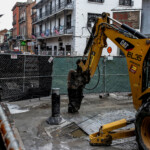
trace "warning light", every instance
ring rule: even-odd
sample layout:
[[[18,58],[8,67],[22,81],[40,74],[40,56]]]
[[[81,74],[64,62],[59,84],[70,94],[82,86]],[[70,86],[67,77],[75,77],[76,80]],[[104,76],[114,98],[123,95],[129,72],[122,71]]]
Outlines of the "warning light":
[[[109,56],[112,51],[112,49],[113,48],[109,47],[108,46],[107,51],[109,54]]]

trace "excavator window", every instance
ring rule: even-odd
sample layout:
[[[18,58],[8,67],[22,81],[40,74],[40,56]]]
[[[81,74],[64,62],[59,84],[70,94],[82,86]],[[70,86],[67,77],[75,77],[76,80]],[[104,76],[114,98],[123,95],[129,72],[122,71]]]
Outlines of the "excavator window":
[[[142,92],[145,91],[149,86],[150,88],[150,48],[145,58],[143,65],[143,73],[142,88]]]

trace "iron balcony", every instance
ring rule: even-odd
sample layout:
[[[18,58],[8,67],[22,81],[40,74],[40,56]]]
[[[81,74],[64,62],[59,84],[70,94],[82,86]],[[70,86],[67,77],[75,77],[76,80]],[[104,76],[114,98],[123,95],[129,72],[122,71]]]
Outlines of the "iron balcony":
[[[73,10],[73,2],[67,3],[66,5],[66,2],[62,2],[62,3],[56,5],[56,7],[52,7],[52,9],[48,9],[44,12],[43,12],[40,14],[35,18],[34,18],[32,23],[34,24],[44,20],[48,18],[52,17],[56,14],[63,12],[65,10]],[[49,4],[47,8],[50,8],[50,6]]]
[[[55,29],[55,26],[53,30],[48,29],[44,31],[40,32],[37,32],[35,35],[36,38],[39,39],[51,38],[59,36],[68,36],[73,34],[73,28],[75,27],[71,26],[73,27],[67,27],[69,28],[63,26],[57,27]]]

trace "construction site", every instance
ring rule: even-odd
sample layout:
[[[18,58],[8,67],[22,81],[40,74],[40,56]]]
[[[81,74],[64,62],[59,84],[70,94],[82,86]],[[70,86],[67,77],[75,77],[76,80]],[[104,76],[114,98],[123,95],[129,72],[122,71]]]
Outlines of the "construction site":
[[[49,125],[46,120],[51,116],[51,108],[52,110],[51,101],[51,97],[42,98],[40,99],[33,99],[17,102],[6,103],[10,111],[12,116],[15,123],[15,127],[20,136],[19,137],[21,140],[21,147],[23,145],[22,149],[31,150],[52,150],[50,149],[58,150],[62,149],[63,150],[71,150],[69,149],[75,150],[79,149],[80,150],[95,150],[99,149],[104,150],[104,149],[109,150],[131,150],[131,149],[135,150],[138,148],[135,137],[132,137],[128,139],[115,140],[110,146],[90,146],[89,141],[89,135],[93,133],[98,131],[101,125],[124,118],[128,119],[133,118],[136,112],[133,108],[132,102],[132,98],[126,93],[119,94],[115,93],[117,94],[112,94],[99,98],[99,94],[86,94],[82,104],[81,109],[79,113],[73,114],[68,114],[68,97],[64,95],[60,97],[61,101],[61,109],[60,113],[62,118],[60,125]],[[134,127],[133,125],[129,128]]]
[[[149,102],[150,90],[149,86],[150,80],[150,38],[127,25],[111,18],[109,13],[103,13],[94,20],[94,25],[84,51],[83,56],[77,57],[70,56],[66,57],[40,56],[39,55],[5,54],[0,54],[0,99],[1,103],[0,108],[0,129],[2,150],[54,150],[85,150],[94,150],[98,149],[105,150],[150,150],[150,100]],[[107,39],[109,39],[122,51],[124,55],[115,57],[111,56],[112,48],[107,46]],[[108,51],[108,56],[102,56],[102,50]]]

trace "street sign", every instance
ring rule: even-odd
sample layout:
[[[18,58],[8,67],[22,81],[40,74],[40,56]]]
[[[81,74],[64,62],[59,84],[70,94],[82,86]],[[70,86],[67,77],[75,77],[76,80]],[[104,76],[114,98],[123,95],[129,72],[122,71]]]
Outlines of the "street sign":
[[[15,54],[11,54],[11,59],[17,59],[17,55]]]
[[[21,41],[21,46],[26,46],[26,41]]]

